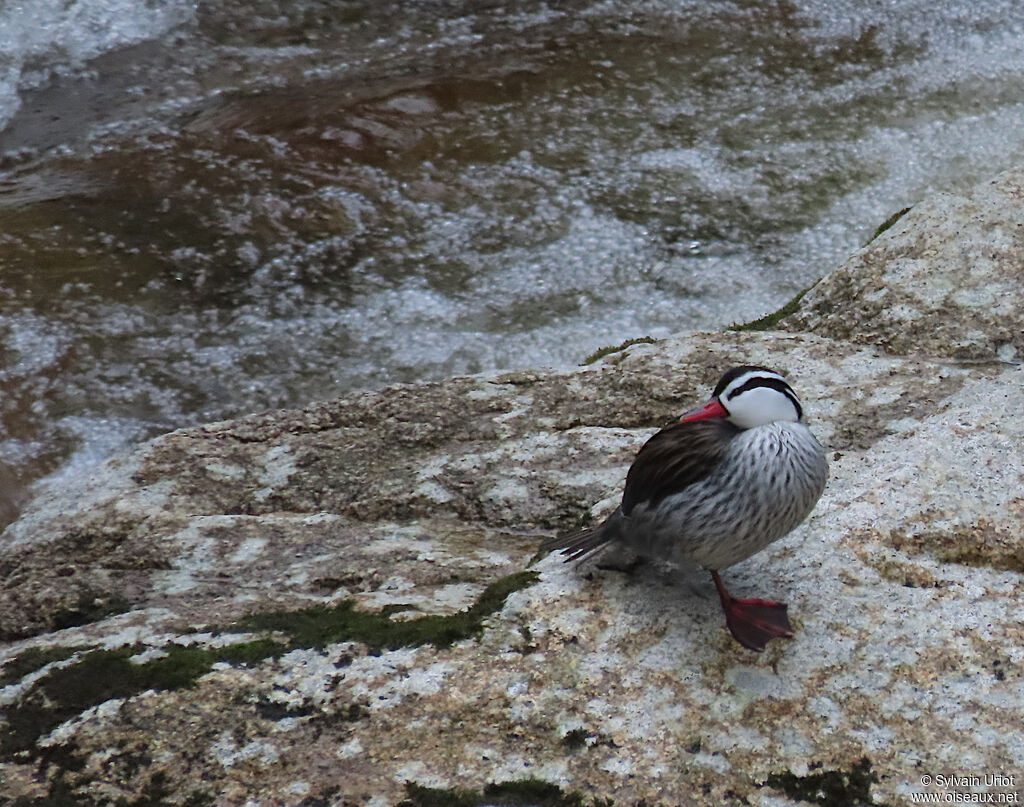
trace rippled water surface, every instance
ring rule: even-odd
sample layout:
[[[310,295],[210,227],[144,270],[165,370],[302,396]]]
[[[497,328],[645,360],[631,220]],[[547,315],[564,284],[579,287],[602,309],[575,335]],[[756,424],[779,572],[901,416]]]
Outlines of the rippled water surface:
[[[0,487],[9,499],[34,478],[76,471],[132,441],[175,427],[395,382],[507,367],[575,364],[600,345],[750,319],[772,310],[859,246],[886,217],[932,190],[956,190],[1020,161],[1024,150],[1024,11],[1017,2],[803,2],[330,2],[120,3],[113,0],[40,0],[34,7],[0,2],[0,463]]]

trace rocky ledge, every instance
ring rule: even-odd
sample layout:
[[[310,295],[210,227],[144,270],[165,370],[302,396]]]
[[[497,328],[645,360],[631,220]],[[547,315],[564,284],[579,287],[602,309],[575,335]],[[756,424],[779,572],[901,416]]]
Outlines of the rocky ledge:
[[[166,805],[683,805],[909,805],[920,792],[950,801],[991,793],[1006,803],[1024,788],[1024,394],[1024,172],[1016,170],[961,196],[925,200],[775,317],[745,330],[685,334],[658,343],[628,345],[576,370],[507,373],[390,389],[171,433],[37,498],[2,536],[0,611],[0,804]],[[709,581],[688,571],[643,567],[630,573],[536,556],[541,537],[590,522],[613,506],[632,455],[650,433],[704,396],[725,367],[742,362],[770,365],[791,377],[833,465],[828,489],[809,521],[777,545],[726,572],[734,593],[787,600],[797,636],[756,655],[730,639]]]

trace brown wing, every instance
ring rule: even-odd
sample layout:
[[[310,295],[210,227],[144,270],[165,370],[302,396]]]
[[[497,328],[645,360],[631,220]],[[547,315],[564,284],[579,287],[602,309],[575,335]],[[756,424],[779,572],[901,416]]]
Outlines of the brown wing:
[[[628,473],[621,507],[624,515],[628,515],[634,507],[642,503],[654,504],[669,495],[676,493],[708,476],[723,458],[730,441],[740,430],[724,419],[709,419],[675,423],[652,436],[639,451]]]

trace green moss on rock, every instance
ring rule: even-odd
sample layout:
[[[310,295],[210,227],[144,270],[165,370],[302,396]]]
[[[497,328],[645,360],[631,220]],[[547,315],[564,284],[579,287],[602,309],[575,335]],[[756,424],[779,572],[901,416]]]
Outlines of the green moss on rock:
[[[592,364],[608,355],[623,351],[629,347],[636,344],[655,344],[657,340],[649,336],[628,339],[616,346],[608,346],[602,347],[587,356],[581,364],[584,366]]]
[[[802,299],[820,281],[816,281],[799,292],[791,299],[776,311],[757,319],[745,323],[732,325],[727,329],[733,331],[762,331],[774,328],[778,322],[796,312]]]
[[[589,732],[583,728],[576,728],[567,732],[561,739],[561,744],[570,751],[575,751],[580,749],[586,747]]]
[[[581,794],[574,792],[567,793],[555,784],[533,778],[489,784],[480,791],[461,789],[444,789],[430,788],[411,782],[406,782],[406,797],[397,807],[483,807],[488,804],[497,807],[589,807],[613,807],[614,803],[611,799],[596,799],[588,801]]]
[[[399,803],[399,807],[477,807],[480,803],[480,793],[463,789],[450,789],[432,788],[420,785],[414,782],[406,782],[406,798]]]
[[[878,782],[878,776],[872,770],[872,763],[865,757],[848,770],[834,770],[822,771],[801,776],[788,772],[769,775],[765,785],[782,791],[788,796],[796,800],[831,807],[885,807],[880,803],[873,801],[870,791],[871,785]]]
[[[44,648],[33,647],[25,649],[3,664],[0,668],[0,688],[19,681],[28,675],[41,669],[52,662],[62,661],[81,651],[88,650],[87,646],[56,646]]]
[[[428,615],[410,620],[392,621],[393,607],[376,612],[357,611],[350,600],[336,605],[254,615],[238,622],[235,628],[281,632],[289,637],[285,642],[265,637],[215,648],[171,643],[161,649],[164,655],[140,663],[132,659],[149,648],[138,644],[109,650],[92,650],[65,666],[48,671],[5,711],[5,724],[0,730],[0,758],[9,759],[32,750],[39,737],[90,708],[115,698],[127,698],[147,690],[175,690],[190,687],[216,663],[253,664],[298,648],[317,648],[338,641],[356,641],[366,644],[371,652],[427,644],[443,647],[481,633],[484,620],[502,607],[510,594],[537,581],[537,572],[525,571],[503,577],[488,586],[469,609],[448,616]],[[22,663],[43,665],[60,654],[55,649],[37,651]]]
[[[891,228],[894,224],[911,210],[911,207],[906,207],[892,215],[877,228],[871,237],[864,245],[865,247],[876,239],[887,230]]]
[[[341,641],[356,641],[366,645],[371,652],[428,644],[441,648],[479,634],[486,618],[501,608],[509,594],[534,583],[538,576],[534,571],[522,571],[502,578],[489,585],[469,609],[450,615],[427,615],[412,619],[396,621],[390,618],[394,607],[375,612],[356,610],[354,602],[347,600],[331,606],[319,605],[299,610],[262,613],[245,618],[234,625],[232,629],[276,631],[290,636],[289,648],[314,648]]]
[[[146,690],[172,690],[189,687],[218,661],[251,662],[284,652],[285,648],[280,643],[263,640],[214,649],[174,644],[162,648],[165,655],[140,664],[131,659],[148,648],[141,645],[132,645],[110,650],[94,650],[84,654],[72,664],[52,670],[34,683],[18,702],[6,709],[6,724],[0,734],[0,758],[8,759],[32,748],[39,737],[86,710],[111,699],[130,697]]]

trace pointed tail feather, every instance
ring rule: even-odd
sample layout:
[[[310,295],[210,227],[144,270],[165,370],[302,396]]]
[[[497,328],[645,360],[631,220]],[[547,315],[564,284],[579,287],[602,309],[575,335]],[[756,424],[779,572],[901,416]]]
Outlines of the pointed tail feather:
[[[541,551],[547,553],[558,550],[565,556],[565,562],[569,562],[583,558],[597,551],[609,542],[613,537],[605,528],[606,524],[561,536],[556,536],[545,540],[541,545]]]

